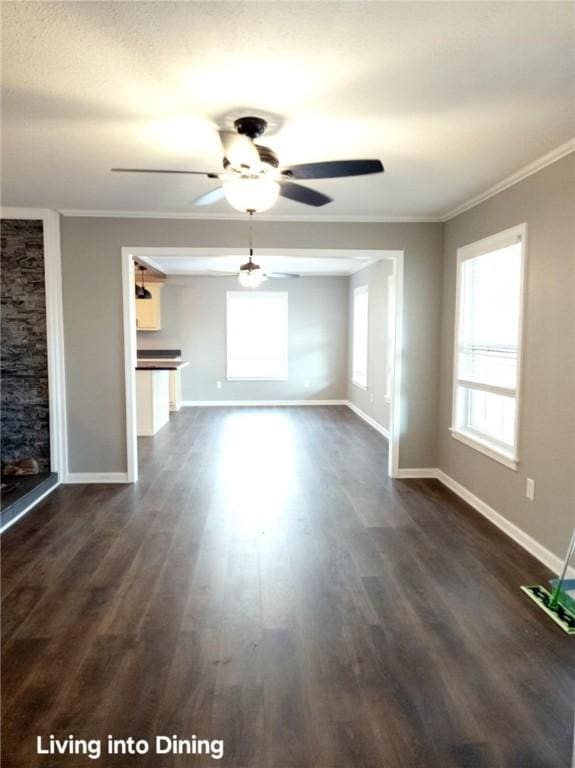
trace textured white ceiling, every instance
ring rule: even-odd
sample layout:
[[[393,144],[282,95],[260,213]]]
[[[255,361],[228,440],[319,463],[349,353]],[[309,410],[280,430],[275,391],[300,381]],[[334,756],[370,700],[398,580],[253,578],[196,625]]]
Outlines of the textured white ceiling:
[[[191,201],[217,183],[204,178],[111,174],[112,165],[219,170],[221,154],[215,128],[244,113],[271,115],[275,130],[264,138],[284,164],[342,158],[379,157],[386,167],[385,175],[315,182],[311,185],[335,198],[334,203],[317,210],[281,199],[272,214],[306,216],[435,217],[475,195],[575,135],[575,44],[573,3],[457,2],[355,2],[338,3],[180,2],[18,2],[2,3],[3,155],[2,204],[65,209],[192,212]],[[225,201],[199,213],[223,214],[231,210]]]

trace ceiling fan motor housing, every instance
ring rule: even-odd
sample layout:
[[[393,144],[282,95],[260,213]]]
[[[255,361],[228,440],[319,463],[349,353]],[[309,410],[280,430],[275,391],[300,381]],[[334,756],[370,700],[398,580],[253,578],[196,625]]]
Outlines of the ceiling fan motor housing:
[[[239,134],[245,135],[253,140],[260,137],[265,131],[267,127],[267,121],[262,118],[253,116],[238,117],[234,122],[234,126]]]
[[[245,263],[240,266],[240,272],[246,272],[250,273],[253,271],[261,270],[261,266],[256,264],[252,261],[252,257],[250,254],[249,261]]]

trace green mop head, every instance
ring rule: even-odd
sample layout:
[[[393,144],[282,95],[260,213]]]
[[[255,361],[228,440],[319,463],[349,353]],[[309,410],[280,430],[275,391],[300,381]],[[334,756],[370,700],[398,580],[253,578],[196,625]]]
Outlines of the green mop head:
[[[527,594],[541,609],[545,611],[556,624],[565,632],[570,635],[575,634],[575,614],[563,604],[557,600],[553,601],[552,596],[546,589],[538,585],[534,586],[522,586],[521,590]]]

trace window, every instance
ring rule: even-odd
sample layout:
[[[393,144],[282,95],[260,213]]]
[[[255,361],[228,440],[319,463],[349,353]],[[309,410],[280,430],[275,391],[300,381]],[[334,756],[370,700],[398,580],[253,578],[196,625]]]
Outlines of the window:
[[[392,383],[395,349],[395,275],[389,275],[387,279],[387,317],[386,340],[386,380],[385,399],[390,401],[392,390]]]
[[[360,387],[367,388],[368,341],[368,287],[365,285],[354,289],[353,296],[353,327],[352,350],[352,382]]]
[[[453,415],[452,436],[513,468],[517,465],[518,405],[521,351],[521,332],[524,253],[526,226],[521,225],[458,250]]]
[[[288,294],[284,292],[242,292],[228,291],[227,296],[227,379],[234,379],[279,380],[288,378]]]

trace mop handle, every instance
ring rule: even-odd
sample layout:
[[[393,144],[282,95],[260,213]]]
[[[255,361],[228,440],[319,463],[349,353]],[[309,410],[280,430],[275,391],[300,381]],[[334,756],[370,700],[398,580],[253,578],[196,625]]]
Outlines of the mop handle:
[[[560,591],[567,572],[568,566],[575,549],[575,528],[570,543],[560,576],[558,580],[550,601],[550,607],[554,606],[557,603]]]

